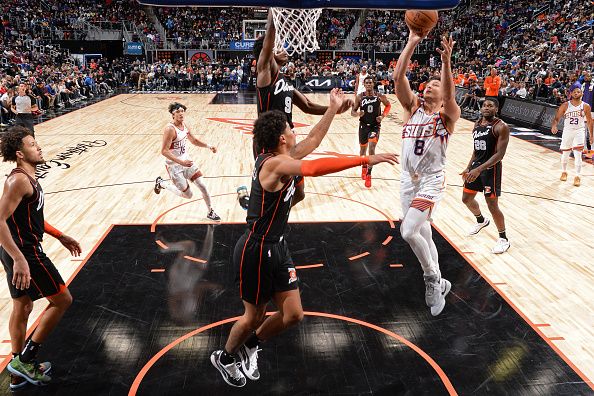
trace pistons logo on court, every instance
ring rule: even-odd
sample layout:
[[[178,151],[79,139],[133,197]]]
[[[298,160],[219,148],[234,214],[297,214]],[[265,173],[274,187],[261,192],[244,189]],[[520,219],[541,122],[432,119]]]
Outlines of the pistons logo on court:
[[[297,275],[295,268],[290,267],[289,269],[288,267],[289,279],[288,284],[290,284],[298,280]]]

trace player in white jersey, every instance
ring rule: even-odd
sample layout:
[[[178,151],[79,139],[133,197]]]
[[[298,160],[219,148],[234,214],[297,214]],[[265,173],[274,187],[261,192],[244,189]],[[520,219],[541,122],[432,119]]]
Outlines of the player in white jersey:
[[[556,135],[558,131],[557,125],[562,115],[564,118],[564,124],[560,149],[562,152],[561,160],[562,172],[560,179],[562,181],[566,181],[568,176],[567,172],[567,168],[570,152],[573,151],[574,155],[576,175],[574,179],[574,186],[580,186],[581,182],[582,151],[584,147],[585,136],[583,132],[587,120],[590,139],[592,139],[593,133],[593,122],[590,105],[582,101],[582,90],[578,87],[574,87],[571,93],[571,97],[569,101],[564,103],[559,107],[551,126],[551,132]]]
[[[193,194],[190,188],[190,183],[194,183],[200,190],[207,208],[207,218],[214,221],[220,221],[220,217],[216,214],[211,206],[211,199],[205,184],[202,182],[202,173],[199,168],[189,157],[187,151],[187,143],[188,139],[195,146],[207,148],[215,154],[217,151],[216,147],[207,144],[194,137],[184,122],[185,111],[187,108],[182,104],[176,102],[169,105],[169,111],[172,115],[173,121],[165,127],[163,137],[161,151],[162,155],[166,158],[166,168],[171,179],[170,181],[157,177],[154,189],[155,194],[159,194],[162,189],[166,189],[183,198],[191,198]]]
[[[435,316],[442,312],[445,305],[445,298],[451,287],[450,282],[441,277],[436,246],[432,239],[432,233],[430,221],[436,205],[442,198],[445,187],[445,174],[446,150],[449,138],[460,115],[460,109],[455,100],[455,89],[451,68],[451,57],[454,40],[450,37],[442,37],[442,49],[438,49],[442,62],[441,79],[434,77],[429,79],[423,92],[423,101],[411,90],[406,74],[407,66],[416,47],[424,37],[412,31],[394,72],[394,78],[397,97],[404,109],[404,119],[408,120],[403,129],[402,151],[401,162],[402,166],[400,195],[403,214],[401,226],[401,234],[411,247],[423,268],[426,291],[425,296],[426,304],[431,308],[431,314]]]
[[[366,90],[364,83],[365,79],[369,76],[367,72],[367,66],[362,66],[361,71],[356,77],[355,86],[355,95],[359,95],[365,92]]]

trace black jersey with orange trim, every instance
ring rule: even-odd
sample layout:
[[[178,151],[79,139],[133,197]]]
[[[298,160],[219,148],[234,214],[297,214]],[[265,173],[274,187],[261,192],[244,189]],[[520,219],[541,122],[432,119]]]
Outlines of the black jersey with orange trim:
[[[291,177],[279,191],[271,192],[264,190],[259,180],[259,174],[263,164],[275,155],[271,153],[264,153],[257,156],[252,178],[251,191],[247,215],[247,222],[249,230],[258,237],[262,237],[264,241],[278,242],[284,233],[292,205],[292,201],[295,190],[296,182],[295,177]]]
[[[282,112],[287,116],[287,120],[291,128],[295,127],[292,121],[292,108],[294,88],[288,81],[283,74],[278,71],[270,86],[262,87],[257,87],[257,92],[258,96],[257,101],[257,107],[258,115],[264,112],[272,110],[278,110]]]
[[[473,134],[474,148],[474,161],[482,164],[489,160],[494,155],[497,150],[497,144],[498,138],[493,131],[496,125],[501,121],[498,117],[492,121],[485,125],[481,125],[482,118],[475,125],[472,134]]]
[[[29,179],[34,191],[29,197],[24,197],[10,217],[6,220],[14,241],[19,247],[32,246],[37,246],[42,241],[44,230],[44,194],[40,184],[35,179],[31,177],[22,168],[14,168],[8,177],[21,172]]]
[[[376,126],[380,124],[377,121],[377,117],[380,116],[381,108],[381,101],[378,95],[374,95],[368,96],[364,94],[361,94],[360,103],[360,110],[364,111],[364,115],[360,118],[360,122],[367,125],[372,126]]]

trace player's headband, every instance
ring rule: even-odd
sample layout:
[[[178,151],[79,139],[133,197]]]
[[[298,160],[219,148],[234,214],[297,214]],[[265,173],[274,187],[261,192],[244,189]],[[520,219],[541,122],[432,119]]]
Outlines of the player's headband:
[[[186,108],[185,106],[179,103],[174,103],[176,104],[172,104],[170,108],[170,113],[172,114],[181,108],[185,110]]]

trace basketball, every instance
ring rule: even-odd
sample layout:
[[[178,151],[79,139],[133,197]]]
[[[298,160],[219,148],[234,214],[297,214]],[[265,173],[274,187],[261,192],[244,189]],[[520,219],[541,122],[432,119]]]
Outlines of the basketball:
[[[438,12],[434,10],[407,10],[405,14],[405,21],[410,30],[415,32],[421,35],[425,35],[432,29],[436,26],[438,19]]]

